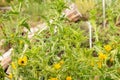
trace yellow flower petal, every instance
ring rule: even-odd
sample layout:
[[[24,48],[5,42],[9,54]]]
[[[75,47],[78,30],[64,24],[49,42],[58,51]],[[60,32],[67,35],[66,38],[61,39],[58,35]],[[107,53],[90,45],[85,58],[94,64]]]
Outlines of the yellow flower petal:
[[[109,51],[107,52],[111,51],[112,47],[109,45],[105,45],[104,47],[106,51]]]
[[[13,69],[16,69],[15,63],[13,62],[12,61],[11,65]]]
[[[67,80],[72,80],[72,77],[71,76],[67,76],[66,79]]]
[[[56,63],[55,65],[54,63],[54,68],[57,69],[61,68],[61,67],[60,63]]]
[[[12,77],[14,76],[10,73],[7,77],[10,79],[14,78]]]
[[[22,66],[28,65],[27,64],[27,57],[25,56],[23,57],[18,60],[18,64]]]
[[[103,60],[107,58],[107,56],[101,52],[99,54],[99,59]]]
[[[22,59],[27,60],[27,57],[25,56],[22,57],[24,58]]]
[[[56,78],[51,78],[48,80],[59,80]]]

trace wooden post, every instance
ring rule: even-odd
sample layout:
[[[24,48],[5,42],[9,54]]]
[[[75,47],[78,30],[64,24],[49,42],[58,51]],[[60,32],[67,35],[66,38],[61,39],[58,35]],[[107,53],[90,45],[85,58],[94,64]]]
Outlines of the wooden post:
[[[104,19],[106,18],[105,14],[106,16],[105,11],[105,0],[102,0],[103,13],[103,25],[104,29],[106,25],[106,20]]]

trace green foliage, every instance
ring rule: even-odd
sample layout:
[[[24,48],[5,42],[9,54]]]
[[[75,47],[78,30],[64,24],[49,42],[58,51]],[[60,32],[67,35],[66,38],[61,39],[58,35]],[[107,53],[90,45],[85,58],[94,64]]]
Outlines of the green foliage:
[[[0,79],[3,80],[5,79],[5,73],[2,67],[0,65]]]
[[[114,18],[118,17],[119,13],[119,7],[118,2],[114,1],[114,3],[111,3],[111,6],[107,5],[106,12],[106,19],[109,23],[106,24],[106,28],[104,30],[102,27],[102,11],[101,4],[98,4],[100,0],[95,1],[93,0],[81,0],[80,5],[80,9],[82,5],[83,6],[82,11],[83,9],[82,13],[89,13],[90,15],[89,21],[92,23],[93,28],[93,39],[95,39],[93,42],[93,48],[89,49],[88,38],[87,34],[89,35],[87,31],[86,33],[78,26],[82,25],[82,22],[86,25],[83,21],[79,21],[75,23],[67,20],[64,15],[63,12],[67,7],[67,3],[63,0],[17,0],[12,3],[10,3],[12,8],[10,11],[6,11],[5,13],[1,13],[0,23],[2,27],[0,27],[3,34],[2,39],[6,40],[5,41],[4,45],[8,46],[8,45],[13,48],[12,57],[12,62],[14,62],[10,64],[11,68],[11,73],[13,76],[13,80],[19,80],[17,79],[26,80],[47,80],[51,78],[56,78],[59,80],[64,80],[68,77],[70,76],[73,80],[93,80],[97,77],[99,77],[99,79],[97,80],[118,80],[120,75],[120,64],[119,66],[120,58],[120,46],[119,31],[115,24]],[[28,32],[29,32],[31,27],[30,26],[29,21],[34,23],[35,21],[39,22],[43,22],[46,24],[47,28],[46,30],[36,32],[32,38],[30,40],[28,37]],[[2,68],[0,68],[0,72],[1,78],[6,76],[5,75]],[[29,30],[25,33],[23,32],[24,28],[28,29]],[[108,45],[107,49],[103,46],[105,46]],[[26,59],[22,59],[25,55]],[[115,10],[114,11],[115,5],[117,5]],[[101,57],[100,53],[103,53]],[[22,61],[20,63],[20,60],[24,60]]]

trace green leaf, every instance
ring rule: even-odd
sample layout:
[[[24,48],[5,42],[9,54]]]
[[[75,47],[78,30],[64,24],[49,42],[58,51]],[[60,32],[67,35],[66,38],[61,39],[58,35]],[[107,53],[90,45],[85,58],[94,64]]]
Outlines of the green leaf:
[[[30,28],[28,23],[26,22],[27,18],[25,18],[21,20],[19,26],[23,26],[29,30],[30,32]]]
[[[16,11],[11,11],[7,14],[13,14],[18,15],[20,13]]]
[[[18,0],[19,2],[23,2],[23,0]]]
[[[5,74],[3,69],[0,65],[0,80],[4,80],[5,76]]]
[[[5,0],[9,3],[10,3],[11,0]]]

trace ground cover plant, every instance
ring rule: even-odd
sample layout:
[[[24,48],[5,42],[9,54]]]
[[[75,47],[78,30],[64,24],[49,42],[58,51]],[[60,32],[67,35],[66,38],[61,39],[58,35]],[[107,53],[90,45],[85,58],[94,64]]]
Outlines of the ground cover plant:
[[[0,79],[3,80],[120,80],[120,43],[119,34],[120,36],[119,29],[119,8],[120,10],[119,0],[106,0],[106,18],[105,27],[103,27],[102,2],[101,0],[75,0],[71,1],[61,0],[14,0],[7,2],[3,0],[4,5],[0,6],[7,6],[11,7],[10,10],[0,11],[0,40],[3,40],[3,42],[0,46],[0,49],[5,50],[2,52],[1,50],[1,55],[12,47],[13,49],[11,56],[12,61],[9,64],[9,73],[6,72],[1,65],[0,69]],[[82,16],[80,20],[76,22],[69,21],[68,17],[65,17],[64,10],[69,9],[68,5],[74,2],[77,6]],[[48,26],[44,30],[40,28],[31,38],[28,37],[30,31],[32,33],[31,28],[38,26],[36,25],[45,23],[44,27]],[[93,40],[92,48],[89,48],[89,32],[86,22],[90,22],[92,26],[92,42]],[[27,29],[27,31],[23,30]]]

